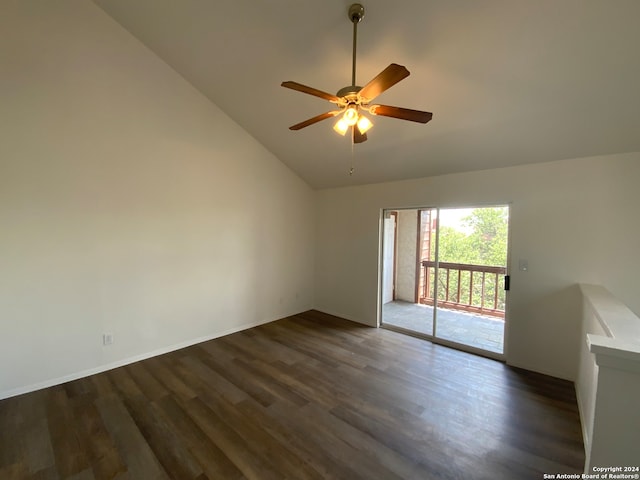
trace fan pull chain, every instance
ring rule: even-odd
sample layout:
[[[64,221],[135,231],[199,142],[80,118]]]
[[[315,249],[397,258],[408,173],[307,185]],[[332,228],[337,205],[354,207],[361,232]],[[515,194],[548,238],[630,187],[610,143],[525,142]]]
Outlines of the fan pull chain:
[[[351,163],[349,173],[350,176],[352,176],[354,172],[354,162],[355,150],[355,146],[354,135],[352,135],[351,138]]]

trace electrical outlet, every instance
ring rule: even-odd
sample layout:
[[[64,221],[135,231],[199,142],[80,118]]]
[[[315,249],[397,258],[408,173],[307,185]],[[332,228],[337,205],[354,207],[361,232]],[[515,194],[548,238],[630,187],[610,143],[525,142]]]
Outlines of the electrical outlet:
[[[103,345],[112,345],[114,342],[114,337],[112,333],[106,333],[104,334],[103,335]]]

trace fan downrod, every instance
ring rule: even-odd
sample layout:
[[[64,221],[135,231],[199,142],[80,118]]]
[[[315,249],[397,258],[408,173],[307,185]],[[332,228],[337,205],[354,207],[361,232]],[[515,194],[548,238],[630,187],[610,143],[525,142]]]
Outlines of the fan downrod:
[[[357,33],[357,26],[359,22],[363,19],[364,15],[364,8],[361,4],[355,3],[350,6],[348,10],[348,17],[353,24],[353,38],[352,61],[352,79],[351,86],[355,88],[356,84],[356,55]]]

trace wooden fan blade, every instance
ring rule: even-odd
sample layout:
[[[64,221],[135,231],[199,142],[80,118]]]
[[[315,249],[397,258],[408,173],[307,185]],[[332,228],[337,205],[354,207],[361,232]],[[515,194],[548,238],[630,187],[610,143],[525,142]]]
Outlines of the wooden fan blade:
[[[310,87],[301,84],[296,82],[290,81],[285,81],[287,82],[282,82],[281,86],[312,95],[319,97],[334,103],[338,103],[340,99],[336,96],[320,90]]]
[[[290,127],[288,128],[291,130],[299,130],[313,124],[334,116],[340,113],[340,111],[330,111],[332,112],[327,112],[316,116],[304,121]]]
[[[372,105],[369,110],[374,115],[384,116],[421,123],[426,123],[432,119],[433,114],[430,112],[421,111],[398,107],[382,105]]]
[[[355,144],[362,143],[367,140],[367,135],[360,132],[356,125],[355,124],[352,128],[353,134],[353,141]]]
[[[367,103],[371,101],[383,92],[410,75],[410,72],[403,66],[393,63],[392,63],[360,90],[358,94],[365,101],[362,103]]]

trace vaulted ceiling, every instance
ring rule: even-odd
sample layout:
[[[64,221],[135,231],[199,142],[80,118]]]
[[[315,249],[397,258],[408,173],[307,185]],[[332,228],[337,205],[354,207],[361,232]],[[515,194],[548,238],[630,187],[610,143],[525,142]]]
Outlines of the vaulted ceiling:
[[[314,188],[370,183],[613,153],[640,151],[640,0],[630,0],[362,0],[366,13],[358,29],[358,85],[363,85],[392,62],[407,66],[412,75],[378,97],[380,103],[431,111],[435,117],[427,125],[373,116],[374,127],[368,134],[368,141],[352,148],[350,139],[336,134],[329,119],[294,133],[287,127],[333,108],[327,101],[280,87],[281,81],[292,80],[332,93],[350,84],[352,25],[346,14],[350,0],[95,0],[98,5],[218,106]],[[356,170],[349,175],[352,161]]]

